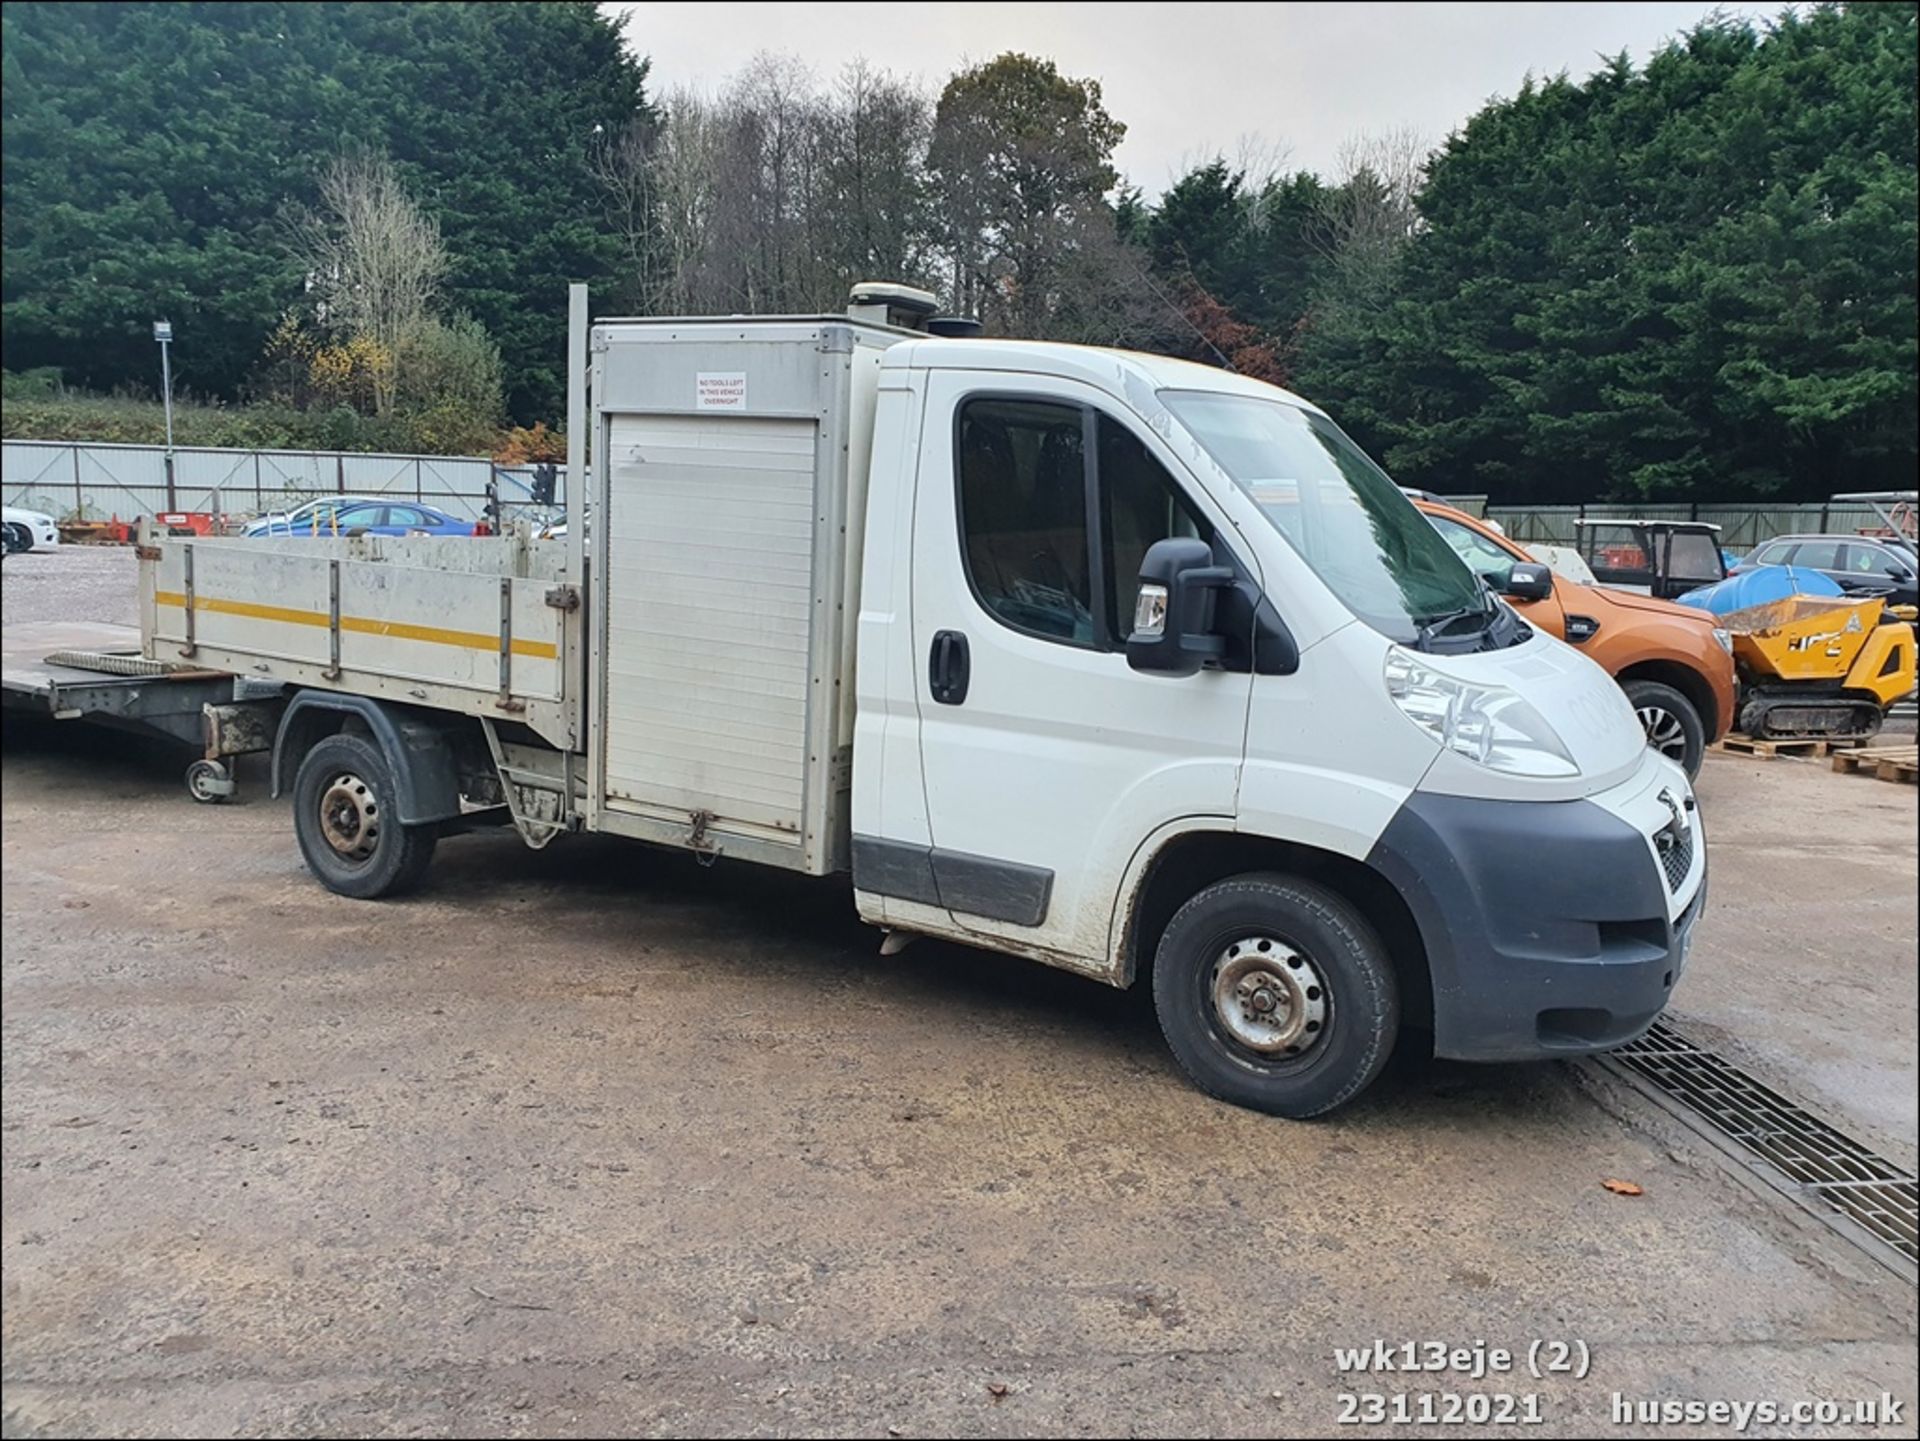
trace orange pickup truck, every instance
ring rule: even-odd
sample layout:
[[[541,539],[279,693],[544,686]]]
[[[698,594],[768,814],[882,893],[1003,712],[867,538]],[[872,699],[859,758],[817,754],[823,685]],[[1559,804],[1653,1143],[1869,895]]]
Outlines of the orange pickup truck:
[[[1697,773],[1707,746],[1725,735],[1734,720],[1736,689],[1730,638],[1709,613],[1622,590],[1580,584],[1556,574],[1546,595],[1518,594],[1510,587],[1514,564],[1535,562],[1530,554],[1483,521],[1442,503],[1416,497],[1414,503],[1467,562],[1531,624],[1583,649],[1621,684],[1646,728],[1649,744],[1681,763],[1690,777]]]

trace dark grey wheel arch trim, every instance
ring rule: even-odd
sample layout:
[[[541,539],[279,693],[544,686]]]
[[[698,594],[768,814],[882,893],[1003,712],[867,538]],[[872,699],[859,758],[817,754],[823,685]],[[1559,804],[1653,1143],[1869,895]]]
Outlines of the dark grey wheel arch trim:
[[[271,794],[276,798],[290,788],[316,724],[333,715],[351,715],[362,719],[391,767],[397,812],[403,825],[424,824],[453,818],[461,813],[457,771],[452,748],[444,731],[407,709],[359,695],[301,691],[289,703],[276,733],[271,766]],[[339,729],[335,724],[322,733]]]

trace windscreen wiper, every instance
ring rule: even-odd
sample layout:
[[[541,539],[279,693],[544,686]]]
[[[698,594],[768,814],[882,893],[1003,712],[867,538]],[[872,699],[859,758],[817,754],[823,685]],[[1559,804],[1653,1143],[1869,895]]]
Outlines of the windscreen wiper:
[[[1469,618],[1488,620],[1497,612],[1491,607],[1482,606],[1459,609],[1442,613],[1418,625],[1416,644],[1423,650],[1455,624]]]

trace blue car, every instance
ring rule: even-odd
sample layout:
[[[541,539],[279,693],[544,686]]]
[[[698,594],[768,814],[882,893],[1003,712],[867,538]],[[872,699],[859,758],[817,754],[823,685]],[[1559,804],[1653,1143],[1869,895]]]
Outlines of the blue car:
[[[249,525],[243,533],[249,536],[300,536],[349,534],[471,536],[479,533],[475,523],[421,503],[365,499],[336,504],[320,504],[285,518],[264,518]]]

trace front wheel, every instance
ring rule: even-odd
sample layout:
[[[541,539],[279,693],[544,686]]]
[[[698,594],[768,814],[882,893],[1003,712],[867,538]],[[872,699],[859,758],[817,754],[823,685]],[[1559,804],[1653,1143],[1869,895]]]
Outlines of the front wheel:
[[[1622,686],[1643,727],[1650,747],[1680,764],[1690,780],[1698,776],[1706,748],[1705,726],[1697,708],[1679,690],[1651,680],[1633,680]]]
[[[1353,1099],[1376,1079],[1391,1054],[1400,1017],[1397,986],[1385,947],[1354,905],[1325,887],[1284,874],[1251,874],[1216,883],[1191,898],[1169,922],[1154,958],[1153,992],[1161,1028],[1178,1062],[1199,1088],[1224,1101],[1299,1120],[1322,1115]]]
[[[392,773],[381,749],[363,737],[339,733],[322,739],[303,758],[294,785],[295,828],[301,851],[310,869],[331,891],[354,898],[369,899],[399,894],[415,887],[424,875],[435,849],[436,833],[432,827],[403,825],[398,817]]]

